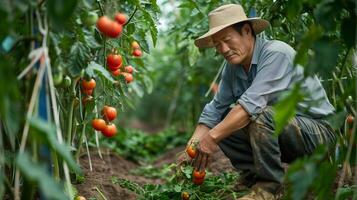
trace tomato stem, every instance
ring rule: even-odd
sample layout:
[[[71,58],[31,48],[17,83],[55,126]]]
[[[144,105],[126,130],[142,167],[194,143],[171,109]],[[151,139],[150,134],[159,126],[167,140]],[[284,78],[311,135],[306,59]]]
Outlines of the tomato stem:
[[[79,140],[78,148],[76,154],[76,159],[77,163],[79,163],[80,149],[81,151],[83,141],[84,133],[85,135],[86,124],[87,123],[83,122],[82,132],[81,132]]]

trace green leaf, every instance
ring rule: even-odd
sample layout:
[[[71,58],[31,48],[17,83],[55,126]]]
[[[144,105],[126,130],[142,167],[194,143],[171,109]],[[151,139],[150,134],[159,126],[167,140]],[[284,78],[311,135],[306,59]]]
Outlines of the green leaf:
[[[353,194],[356,193],[357,193],[357,185],[354,185],[350,187],[349,186],[345,186],[337,189],[336,196],[336,198],[334,199],[339,200],[352,199]]]
[[[188,54],[189,65],[191,66],[195,65],[196,62],[198,58],[200,53],[199,54],[199,49],[194,45],[194,41],[190,41],[189,43]]]
[[[51,20],[54,22],[55,26],[59,27],[64,25],[74,12],[79,1],[75,0],[61,1],[63,0],[46,0],[46,6],[48,10],[48,12],[47,12]]]
[[[296,113],[296,106],[298,103],[303,97],[303,96],[300,91],[300,87],[297,83],[292,90],[287,94],[287,96],[277,103],[273,108],[275,115],[274,114],[275,129],[275,133],[274,133],[276,136],[280,134],[283,129],[288,122]]]
[[[82,43],[80,42],[75,42],[71,48],[69,54],[69,58],[68,62],[69,66],[69,72],[71,73],[72,77],[78,76],[83,68],[85,68],[85,67],[90,59],[90,54],[89,56],[90,49]]]
[[[30,126],[32,127],[36,130],[42,133],[41,137],[46,136],[42,139],[44,139],[50,144],[51,148],[52,149],[64,159],[70,168],[71,169],[77,173],[81,174],[82,172],[78,165],[77,164],[74,160],[69,150],[71,148],[65,143],[60,144],[57,140],[55,127],[53,124],[43,120],[39,118],[32,118],[28,120],[30,121]]]
[[[181,192],[182,188],[180,185],[175,185],[174,187],[174,191],[177,192]]]
[[[38,184],[40,189],[45,197],[48,199],[59,199],[57,200],[69,199],[69,198],[64,192],[62,187],[57,183],[55,181],[52,176],[48,174],[48,171],[45,166],[37,163],[34,163],[31,159],[29,154],[25,152],[26,153],[19,154],[17,155],[16,160],[16,165],[21,173],[26,179],[30,181]]]
[[[153,90],[153,86],[154,88],[153,83],[153,81],[147,76],[143,76],[143,81],[147,89],[147,93],[148,93],[150,94]]]
[[[157,1],[155,0],[150,0],[150,2],[153,7],[154,11],[159,12],[160,12],[160,9],[158,5],[157,6]]]
[[[156,46],[157,37],[158,33],[157,27],[153,18],[150,14],[150,13],[143,9],[141,10],[143,13],[144,18],[148,23],[151,35],[153,41],[153,45]]]
[[[321,75],[325,75],[325,77],[329,77],[330,73],[337,64],[338,59],[338,55],[341,49],[341,47],[339,43],[331,38],[324,37],[317,40],[313,43],[312,49],[314,53],[311,57],[307,67],[305,69],[310,72],[312,72],[309,74],[317,73]]]
[[[308,60],[309,50],[314,41],[321,37],[323,33],[323,32],[322,28],[318,26],[312,25],[309,30],[304,36],[298,48],[296,55],[294,59],[294,64],[299,64],[303,66],[304,66],[307,64]]]
[[[91,61],[86,69],[86,73],[91,77],[93,77],[95,73],[95,72],[105,78],[109,81],[113,83],[116,81],[113,79],[111,74],[103,67],[97,63],[93,61],[92,62]]]
[[[335,29],[337,24],[335,19],[337,14],[341,12],[341,8],[340,3],[339,3],[332,1],[321,1],[323,2],[319,4],[314,11],[314,15],[316,19],[317,24],[320,24],[326,30],[333,30]]]
[[[302,8],[302,1],[290,0],[289,0],[287,4],[287,16],[289,20],[292,20],[298,16]]]
[[[348,18],[346,18],[342,20],[341,27],[341,34],[342,38],[345,43],[347,47],[352,47],[356,45],[356,39],[357,31],[356,33],[357,28],[356,15],[352,15]]]
[[[144,92],[142,88],[143,87],[138,86],[140,85],[138,84],[135,82],[131,84],[131,86],[132,88],[139,97],[142,98],[144,94]]]

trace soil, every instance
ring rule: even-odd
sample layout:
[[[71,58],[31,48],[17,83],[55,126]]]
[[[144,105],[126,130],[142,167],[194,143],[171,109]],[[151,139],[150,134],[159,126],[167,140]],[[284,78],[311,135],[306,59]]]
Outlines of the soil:
[[[140,167],[141,165],[125,159],[113,152],[107,149],[102,149],[102,159],[99,155],[96,149],[91,150],[92,171],[90,170],[88,156],[84,153],[80,158],[80,163],[84,173],[85,179],[83,183],[75,185],[80,195],[85,196],[88,200],[92,198],[103,199],[99,194],[98,190],[103,193],[107,200],[132,200],[137,199],[136,194],[111,182],[111,177],[114,176],[133,181],[141,185],[148,183],[155,184],[162,184],[164,180],[148,178],[130,173],[130,171]],[[210,171],[215,175],[219,174],[223,171],[235,171],[228,158],[224,155],[222,151],[218,151],[214,156],[215,162],[210,165],[208,169]],[[174,163],[178,153],[184,150],[184,147],[178,147],[167,152],[156,160],[153,164],[154,166],[159,167],[165,164]],[[335,181],[334,192],[337,187],[340,178],[341,170],[340,169]],[[353,179],[352,177],[343,181],[346,184],[353,185]],[[356,172],[356,167],[351,168],[352,173]],[[315,199],[310,194],[308,199]],[[284,168],[288,167],[286,164]]]
[[[102,149],[102,159],[99,155],[97,151],[93,149],[90,154],[92,165],[92,172],[90,169],[89,162],[87,154],[83,154],[80,158],[80,163],[84,173],[85,179],[83,183],[75,185],[79,194],[89,199],[94,196],[97,200],[102,198],[97,190],[98,188],[108,200],[133,200],[137,198],[136,194],[111,182],[111,177],[114,176],[130,180],[142,185],[147,183],[156,184],[160,184],[164,182],[159,179],[151,179],[136,175],[131,174],[130,171],[140,167],[140,165],[121,157],[107,149]],[[216,162],[211,164],[208,170],[216,175],[223,171],[234,171],[234,169],[227,157],[219,150],[214,156]],[[159,167],[165,164],[175,162],[176,156],[179,152],[183,151],[185,147],[179,147],[169,151],[157,159],[153,165]]]

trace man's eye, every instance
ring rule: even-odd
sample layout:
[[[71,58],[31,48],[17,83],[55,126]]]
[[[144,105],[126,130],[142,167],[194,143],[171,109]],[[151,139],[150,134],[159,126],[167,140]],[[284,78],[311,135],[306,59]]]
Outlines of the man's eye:
[[[230,38],[228,38],[224,40],[224,42],[228,42],[232,39]]]

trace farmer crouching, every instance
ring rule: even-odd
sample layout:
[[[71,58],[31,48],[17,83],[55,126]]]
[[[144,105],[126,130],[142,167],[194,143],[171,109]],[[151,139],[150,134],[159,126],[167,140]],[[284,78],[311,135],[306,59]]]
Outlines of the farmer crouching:
[[[333,130],[323,118],[335,111],[330,103],[321,84],[316,76],[303,79],[303,68],[298,66],[294,68],[293,63],[295,52],[293,48],[284,42],[275,40],[267,40],[257,35],[269,27],[269,22],[259,18],[247,18],[243,8],[236,4],[228,4],[220,7],[209,13],[209,31],[195,41],[195,45],[200,48],[215,48],[217,52],[223,56],[227,62],[223,69],[218,91],[211,102],[204,107],[195,130],[187,145],[197,140],[197,153],[193,163],[196,170],[203,171],[211,160],[213,154],[220,148],[230,160],[233,166],[243,173],[239,184],[249,187],[252,192],[238,199],[242,200],[263,199],[276,199],[281,190],[284,177],[284,169],[281,162],[290,162],[301,156],[311,154],[319,144],[329,144],[335,142],[335,136]],[[280,94],[290,90],[297,81],[302,81],[300,88],[307,94],[297,106],[297,113],[289,122],[278,137],[274,136],[275,127],[273,119],[274,113],[271,106],[279,99]],[[183,161],[180,157],[178,162]]]

